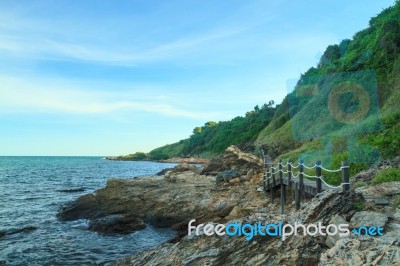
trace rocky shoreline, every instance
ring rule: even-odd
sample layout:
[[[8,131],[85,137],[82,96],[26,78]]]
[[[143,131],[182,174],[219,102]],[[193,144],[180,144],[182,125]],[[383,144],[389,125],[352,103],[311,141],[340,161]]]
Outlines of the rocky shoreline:
[[[177,237],[151,250],[145,251],[117,262],[116,265],[346,265],[394,265],[400,261],[400,209],[394,207],[394,197],[390,197],[392,207],[374,207],[363,198],[361,192],[377,192],[389,194],[400,190],[400,182],[395,182],[343,192],[326,191],[305,203],[299,211],[295,211],[290,193],[285,215],[279,214],[279,202],[272,203],[261,187],[263,174],[262,161],[254,155],[244,153],[235,147],[229,147],[224,157],[211,162],[201,168],[185,164],[164,172],[160,176],[146,177],[135,179],[110,179],[105,188],[98,190],[93,194],[84,195],[61,209],[59,215],[60,220],[90,219],[89,229],[105,234],[122,234],[145,228],[149,224],[159,227],[169,227],[178,232]],[[195,218],[197,223],[224,223],[236,221],[240,223],[276,223],[280,221],[287,223],[300,222],[306,224],[320,222],[324,225],[346,223],[355,228],[363,225],[367,222],[384,227],[385,236],[377,237],[358,236],[351,235],[347,237],[303,236],[291,237],[283,242],[280,238],[255,236],[250,242],[243,237],[215,236],[188,236],[187,228],[188,222]],[[359,209],[360,204],[367,207]]]
[[[144,159],[133,159],[129,157],[125,156],[116,156],[114,157],[107,157],[103,158],[106,160],[117,161],[147,161],[151,162],[168,163],[178,163],[197,164],[204,164],[209,163],[210,160],[205,158],[191,157],[186,157],[188,158],[182,157],[175,157],[167,159],[161,160],[151,160],[146,158]]]

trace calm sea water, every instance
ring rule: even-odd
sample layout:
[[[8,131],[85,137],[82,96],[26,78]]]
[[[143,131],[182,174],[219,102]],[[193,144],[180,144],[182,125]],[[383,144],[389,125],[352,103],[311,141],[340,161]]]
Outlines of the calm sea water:
[[[68,222],[57,221],[56,215],[61,205],[104,186],[108,178],[130,178],[138,176],[152,175],[165,168],[174,166],[174,164],[165,164],[149,162],[124,162],[103,160],[99,157],[0,157],[0,231],[10,232],[14,230],[33,226],[39,229],[4,236],[0,238],[0,265],[86,265],[109,264],[113,261],[133,254],[139,251],[153,247],[173,237],[175,232],[164,229],[157,229],[149,226],[145,229],[128,235],[106,236],[86,230],[89,221],[83,220]],[[68,193],[57,191],[72,188],[85,188],[83,192]]]

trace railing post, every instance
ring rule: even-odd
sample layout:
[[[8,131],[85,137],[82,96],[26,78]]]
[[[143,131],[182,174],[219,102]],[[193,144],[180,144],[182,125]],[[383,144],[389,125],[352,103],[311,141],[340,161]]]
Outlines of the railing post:
[[[263,189],[265,193],[267,193],[267,189],[266,185],[268,174],[268,173],[267,171],[264,175],[263,180]]]
[[[299,204],[303,197],[304,193],[304,177],[303,175],[304,171],[303,160],[300,160],[299,165],[299,172],[300,170],[299,177]]]
[[[316,177],[317,175],[316,183],[317,193],[321,193],[322,192],[322,188],[321,173],[321,161],[318,160],[316,163]]]
[[[349,191],[350,189],[349,178],[349,165],[348,167],[347,161],[342,161],[341,165],[342,173],[342,183],[347,183],[343,185],[343,191]]]
[[[299,186],[299,182],[295,182],[295,188],[294,186],[295,194],[295,207],[296,211],[300,209],[300,195]]]
[[[291,161],[290,159],[288,162],[288,187],[290,188],[292,187],[291,182],[292,173],[291,170],[292,172]]]
[[[282,174],[283,169],[282,164],[282,160],[279,160],[279,173],[280,189],[280,198],[281,210],[281,214],[284,214],[284,203],[285,205],[284,198],[284,191],[283,176],[283,172]]]
[[[270,190],[271,194],[271,202],[273,202],[275,197],[275,190],[276,184],[275,175],[274,164],[271,164],[271,171],[272,181],[271,192]]]

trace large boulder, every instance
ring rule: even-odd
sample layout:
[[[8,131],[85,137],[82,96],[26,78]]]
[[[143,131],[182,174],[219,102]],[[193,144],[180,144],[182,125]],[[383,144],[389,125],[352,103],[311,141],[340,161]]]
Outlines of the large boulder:
[[[134,216],[132,217],[131,217],[118,214],[114,215],[110,215],[100,218],[91,221],[89,225],[89,229],[95,231],[105,234],[124,234],[129,233],[133,231],[144,229],[146,226],[143,220]]]
[[[352,217],[351,222],[351,226],[355,228],[358,228],[362,226],[370,227],[371,226],[378,226],[382,228],[384,228],[388,220],[388,216],[386,214],[377,212],[367,211],[360,211],[362,212],[358,212]]]
[[[225,151],[223,157],[216,158],[210,161],[204,168],[201,173],[205,175],[217,175],[221,172],[228,170],[237,170],[244,174],[248,173],[252,168],[254,172],[259,172],[263,171],[263,162],[260,158],[255,155],[248,153],[242,152],[238,147],[234,146],[229,146]]]
[[[236,170],[226,170],[224,171],[219,173],[216,177],[216,181],[217,183],[224,182],[228,182],[233,179],[242,176],[242,173],[240,171]]]

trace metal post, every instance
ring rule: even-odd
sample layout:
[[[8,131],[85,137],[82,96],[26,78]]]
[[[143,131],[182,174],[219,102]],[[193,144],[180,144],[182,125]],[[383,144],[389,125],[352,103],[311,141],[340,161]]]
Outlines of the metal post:
[[[342,161],[341,165],[342,173],[342,183],[347,183],[343,185],[343,191],[348,191],[350,190],[349,177],[349,167],[347,163],[347,161]]]
[[[321,193],[322,192],[322,188],[321,173],[321,161],[318,160],[316,163],[316,177],[317,175],[316,183],[317,193]]]
[[[284,186],[283,181],[282,164],[282,160],[279,160],[279,173],[280,189],[280,198],[281,210],[281,214],[284,214]]]
[[[295,188],[294,186],[295,194],[295,205],[296,211],[300,209],[300,195],[299,186],[299,182],[295,182]]]
[[[300,173],[299,174],[299,201],[301,201],[304,194],[304,177],[303,175],[304,171],[303,160],[300,160],[299,165],[299,169]]]
[[[292,174],[291,170],[292,172],[291,161],[290,159],[288,162],[288,187],[290,188],[292,187],[291,185],[291,181]]]
[[[275,194],[275,189],[276,185],[275,176],[274,164],[271,164],[271,171],[272,181],[271,192],[270,190],[271,196],[271,202],[274,202]]]

